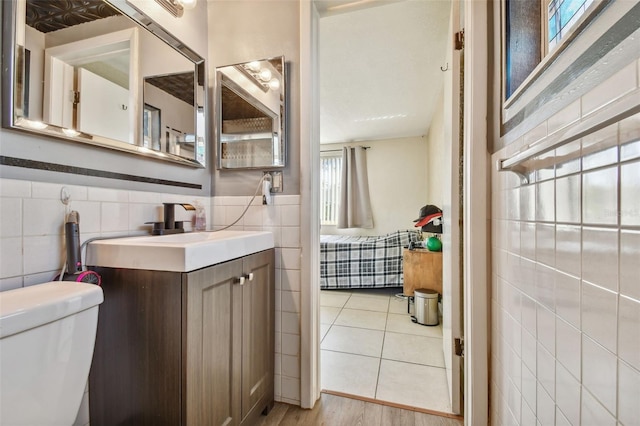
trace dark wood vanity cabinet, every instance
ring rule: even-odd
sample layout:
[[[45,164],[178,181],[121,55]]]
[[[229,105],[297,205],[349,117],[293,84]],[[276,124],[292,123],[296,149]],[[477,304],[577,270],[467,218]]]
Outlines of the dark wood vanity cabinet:
[[[262,412],[271,408],[274,400],[274,323],[275,285],[274,250],[271,249],[220,264],[186,273],[92,267],[102,276],[105,301],[100,307],[96,343],[89,381],[90,425],[227,425],[253,424]]]

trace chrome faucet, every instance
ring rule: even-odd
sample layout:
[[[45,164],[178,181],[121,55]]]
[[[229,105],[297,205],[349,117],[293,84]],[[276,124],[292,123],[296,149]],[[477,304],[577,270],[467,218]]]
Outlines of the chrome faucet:
[[[162,235],[180,233],[184,233],[183,221],[175,221],[175,205],[179,205],[188,211],[195,211],[196,209],[193,205],[185,203],[163,203],[164,207],[164,222],[145,222],[153,225],[152,235]]]

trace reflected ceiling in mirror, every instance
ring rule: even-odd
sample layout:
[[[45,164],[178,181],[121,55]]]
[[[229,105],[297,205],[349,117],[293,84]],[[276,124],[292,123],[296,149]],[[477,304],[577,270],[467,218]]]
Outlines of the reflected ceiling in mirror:
[[[285,91],[286,81],[284,56],[221,67],[217,69],[217,113],[219,125],[216,126],[218,143],[218,168],[223,169],[235,169],[280,168],[285,166],[286,141],[285,122]]]
[[[199,167],[205,165],[205,110],[206,100],[204,60],[137,10],[121,1],[118,9],[103,0],[68,0],[52,2],[35,0],[3,2],[3,56],[11,61],[12,67],[3,67],[3,126],[57,137]]]

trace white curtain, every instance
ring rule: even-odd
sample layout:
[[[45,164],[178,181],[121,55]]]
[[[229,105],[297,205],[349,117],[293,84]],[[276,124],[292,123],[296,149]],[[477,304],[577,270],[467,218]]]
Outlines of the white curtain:
[[[367,168],[366,157],[366,152],[364,147],[343,147],[341,190],[338,217],[338,223],[337,228],[373,228],[373,219],[369,194]]]

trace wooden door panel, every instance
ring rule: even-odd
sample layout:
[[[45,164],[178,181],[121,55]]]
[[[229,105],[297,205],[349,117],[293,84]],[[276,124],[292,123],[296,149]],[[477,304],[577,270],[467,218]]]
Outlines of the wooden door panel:
[[[89,400],[91,424],[95,426],[131,425],[170,426],[180,424],[181,414],[180,399],[182,378],[181,339],[181,295],[180,274],[171,272],[149,271],[106,268],[92,268],[101,275],[105,300],[100,306],[96,341],[89,381],[92,396]]]
[[[241,307],[241,287],[236,283],[242,270],[242,261],[234,261],[187,274],[187,282],[186,331],[186,425],[223,425],[240,423],[240,385],[238,381],[240,365]]]
[[[273,390],[274,338],[274,321],[273,316],[275,300],[274,275],[274,255],[272,250],[252,255],[246,258],[243,266],[245,276],[253,275],[253,279],[246,282],[243,288],[243,316],[242,387],[242,417],[245,418],[267,395],[271,395]],[[261,411],[265,407],[256,407]]]

